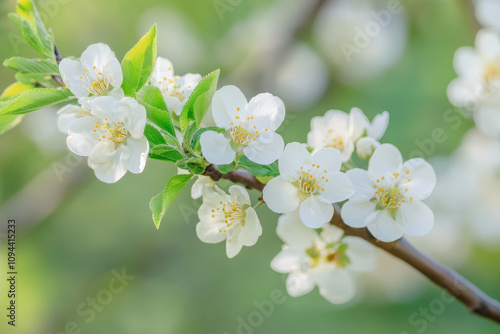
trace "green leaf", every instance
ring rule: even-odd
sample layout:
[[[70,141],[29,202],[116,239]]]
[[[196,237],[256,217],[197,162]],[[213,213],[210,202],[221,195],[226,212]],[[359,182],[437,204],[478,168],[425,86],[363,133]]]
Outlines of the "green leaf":
[[[157,56],[157,38],[156,23],[147,34],[126,54],[122,62],[122,68],[124,76],[124,79],[122,87],[126,96],[136,97],[135,95],[150,79],[154,70]]]
[[[180,116],[180,124],[183,131],[188,126],[191,121],[194,121],[198,129],[209,108],[214,94],[217,88],[217,86],[220,70],[216,70],[203,78],[198,85],[197,85],[184,106]]]
[[[25,73],[19,72],[15,74],[15,76],[16,80],[20,82],[25,84],[32,85],[47,87],[54,87],[53,80],[51,76],[43,75],[44,74]]]
[[[15,127],[21,122],[24,115],[0,115],[0,135]],[[35,88],[34,86],[16,82],[5,89],[5,90],[0,97],[0,101],[4,101],[27,90]]]
[[[279,175],[279,170],[276,164],[264,165],[257,164],[249,160],[246,156],[242,156],[239,161],[237,167],[247,170],[255,176],[263,177],[264,176],[272,176],[274,177]]]
[[[43,56],[49,58],[55,58],[54,51],[54,39],[52,33],[45,27],[36,7],[32,0],[18,0],[17,9],[17,14],[12,13],[8,15],[27,42],[39,53]]]
[[[57,63],[54,61],[43,59],[30,59],[19,57],[14,57],[4,61],[3,65],[6,67],[22,73],[28,73],[46,75],[59,75],[59,69]]]
[[[177,196],[184,187],[191,179],[194,176],[190,174],[182,174],[174,176],[170,179],[164,191],[151,199],[150,204],[150,208],[152,212],[152,217],[154,222],[157,229],[159,229],[160,223],[167,210]]]
[[[194,121],[191,121],[187,127],[184,132],[184,136],[183,141],[184,145],[191,149],[192,146],[193,139],[195,132],[198,130]]]
[[[162,129],[168,133],[175,137],[175,132],[171,115],[167,108],[163,97],[160,90],[156,87],[150,86],[144,86],[137,94],[137,98],[138,102],[146,108],[147,112],[148,119]]]
[[[0,102],[0,115],[9,115],[24,114],[58,103],[74,98],[73,94],[67,89],[43,88],[35,88],[20,93],[11,98]]]
[[[235,169],[236,165],[235,167],[234,161],[233,163],[226,165],[218,165],[217,167],[219,171],[223,174],[227,174]]]
[[[176,147],[166,144],[160,144],[158,145],[152,146],[150,149],[150,157],[154,159],[167,161],[176,162],[184,158],[183,157],[182,155]]]
[[[152,146],[155,145],[166,144],[165,138],[162,135],[156,128],[149,124],[146,124],[144,132],[144,134],[148,141]]]

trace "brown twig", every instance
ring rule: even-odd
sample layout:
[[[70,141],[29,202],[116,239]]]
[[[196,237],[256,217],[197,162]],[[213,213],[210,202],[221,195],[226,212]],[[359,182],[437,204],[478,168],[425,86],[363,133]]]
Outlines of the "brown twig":
[[[330,223],[342,229],[347,235],[359,237],[399,259],[411,266],[437,285],[443,288],[468,308],[470,312],[474,313],[494,321],[500,324],[500,303],[486,294],[455,271],[435,261],[419,251],[409,243],[406,239],[402,238],[394,242],[386,243],[378,240],[365,228],[353,228],[345,224],[340,214],[340,209],[338,205],[334,203],[335,213]],[[236,170],[226,174],[220,173],[215,166],[211,165],[206,169],[204,175],[209,176],[214,180],[227,179],[235,183],[241,184],[250,189],[263,190],[264,185],[257,180],[253,175],[246,171],[240,170]]]
[[[54,44],[54,53],[57,64],[59,65],[63,59],[57,46],[57,45]],[[60,76],[54,75],[52,75],[52,77],[61,87],[65,87],[65,85],[63,81]]]

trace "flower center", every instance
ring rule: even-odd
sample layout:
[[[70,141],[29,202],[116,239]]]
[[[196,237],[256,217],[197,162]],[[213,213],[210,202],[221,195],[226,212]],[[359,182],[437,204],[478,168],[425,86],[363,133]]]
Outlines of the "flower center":
[[[331,128],[329,131],[328,129],[328,134],[323,140],[324,144],[325,142],[325,147],[331,147],[336,148],[342,151],[344,147],[344,141],[342,137],[333,130]]]
[[[306,250],[306,253],[309,257],[309,263],[313,268],[322,263],[327,264],[333,264],[337,267],[343,268],[350,264],[350,260],[346,253],[348,246],[347,244],[340,242],[335,243],[331,243],[324,246],[319,246],[315,244],[314,246]]]
[[[321,170],[320,165],[312,164],[311,168],[302,166],[298,172],[297,170],[298,180],[296,185],[305,195],[309,195],[321,190],[321,191],[325,191],[324,186],[330,181],[325,177],[329,172],[325,169]]]
[[[494,62],[491,62],[487,64],[487,65],[484,72],[484,79],[489,82],[500,76],[500,65]]]
[[[113,142],[119,145],[126,141],[130,134],[126,128],[123,122],[115,122],[117,123],[108,122],[107,117],[105,120],[105,124],[103,125],[96,124],[93,132],[97,132],[99,128],[104,131],[103,135],[99,139],[99,141],[105,140]]]
[[[184,95],[185,91],[183,89],[181,92],[181,85],[174,84],[178,81],[179,77],[175,76],[172,80],[171,78],[164,77],[162,81],[159,81],[160,89],[163,93],[172,97],[174,97],[180,100],[180,102],[183,102],[185,98]]]
[[[89,70],[86,68],[84,68],[85,76],[79,76],[82,81],[81,86],[85,86],[89,92],[93,95],[102,96],[100,95],[105,95],[109,92],[111,85],[107,76],[102,72],[95,66]]]
[[[244,146],[248,145],[252,141],[256,141],[260,137],[261,133],[257,127],[252,124],[254,117],[252,116],[247,116],[246,118],[238,116],[236,116],[234,121],[230,123],[232,127],[230,128],[229,133],[232,140],[237,146]],[[267,127],[263,132],[268,132]],[[237,109],[239,112],[240,108]]]
[[[406,177],[402,177],[399,173],[393,173],[392,177],[387,178],[385,177],[376,180],[376,184],[373,185],[375,192],[374,200],[376,201],[378,210],[387,209],[393,211],[409,200],[409,201],[413,201],[413,197],[408,198],[407,194],[408,190],[407,185],[412,180],[409,177],[410,172],[406,171]]]
[[[244,207],[234,201],[229,202],[220,201],[220,202],[216,209],[212,209],[212,218],[215,218],[216,223],[222,224],[221,229],[220,227],[219,232],[227,232],[232,228],[234,224],[241,224],[243,227],[245,223],[246,211]]]

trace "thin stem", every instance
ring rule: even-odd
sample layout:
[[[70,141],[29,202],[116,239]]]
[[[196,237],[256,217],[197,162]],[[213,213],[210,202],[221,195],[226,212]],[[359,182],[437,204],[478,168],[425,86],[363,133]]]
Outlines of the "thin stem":
[[[334,203],[334,215],[330,223],[344,230],[346,235],[355,236],[365,240],[395,257],[407,263],[437,285],[443,288],[469,309],[469,311],[476,314],[494,321],[500,324],[500,303],[486,294],[469,281],[453,270],[439,263],[425,255],[412,246],[406,239],[402,238],[394,242],[386,243],[380,241],[371,235],[369,231],[365,228],[353,228],[345,224],[340,214],[340,207]],[[264,187],[253,175],[246,171],[242,170],[236,170],[226,174],[221,174],[214,165],[209,165],[204,174],[217,181],[223,178],[243,185],[248,188],[262,191]]]

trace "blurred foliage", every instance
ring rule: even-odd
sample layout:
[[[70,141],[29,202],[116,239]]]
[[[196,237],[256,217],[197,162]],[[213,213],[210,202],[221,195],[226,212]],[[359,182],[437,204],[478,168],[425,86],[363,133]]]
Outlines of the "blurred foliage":
[[[195,235],[196,211],[200,203],[191,199],[186,188],[176,200],[159,230],[152,225],[148,202],[177,170],[172,166],[151,159],[143,175],[126,175],[118,184],[109,185],[99,182],[82,162],[85,179],[74,188],[55,212],[37,224],[21,231],[18,242],[19,294],[18,328],[7,328],[3,310],[0,333],[63,333],[68,322],[76,321],[84,333],[237,333],[238,317],[246,318],[258,309],[254,303],[268,300],[273,290],[285,292],[284,277],[270,270],[269,263],[280,250],[281,242],[274,233],[277,216],[264,207],[259,208],[264,233],[255,247],[245,249],[232,261],[225,257],[223,244],[210,245],[200,242]],[[472,124],[465,120],[456,131],[442,117],[451,108],[446,97],[446,86],[455,75],[452,66],[453,54],[458,47],[472,44],[475,32],[463,1],[422,0],[418,1],[403,1],[409,10],[410,34],[409,44],[402,60],[383,76],[352,88],[332,80],[325,96],[314,108],[295,110],[282,131],[285,141],[305,141],[310,119],[332,108],[348,111],[353,106],[359,107],[371,117],[385,109],[391,113],[390,126],[383,140],[397,145],[407,157],[419,147],[414,141],[429,138],[433,128],[442,128],[449,139],[437,145],[434,154],[448,154],[457,146],[462,135]],[[205,50],[200,63],[189,72],[206,73],[220,67],[222,80],[228,74],[215,55],[214,44],[237,22],[263,10],[271,4],[266,0],[243,1],[220,21],[212,1],[192,0],[106,0],[68,0],[57,2],[57,9],[42,8],[53,1],[39,0],[39,4],[55,34],[57,43],[63,55],[80,55],[86,46],[98,42],[108,43],[120,59],[146,31],[138,27],[141,14],[152,8],[163,8],[186,17]],[[442,296],[440,290],[427,283],[428,288],[415,299],[392,303],[366,298],[341,306],[331,305],[320,297],[317,291],[300,298],[287,297],[252,333],[478,333],[494,333],[498,328],[488,321],[471,315],[458,302],[448,303],[442,313],[427,320],[426,330],[409,322],[409,317]],[[17,127],[0,138],[0,204],[4,203],[53,162],[66,156],[66,150],[51,155],[34,143],[30,133],[44,130],[42,122],[38,128]],[[477,245],[462,273],[494,297],[499,295],[500,266],[496,265],[500,248],[486,250]],[[78,306],[107,286],[113,271],[123,268],[136,278],[89,322],[76,313]],[[15,0],[3,0],[0,4],[0,54],[2,59],[15,56],[34,56],[32,50],[15,38],[15,28],[7,18],[7,13],[15,9]],[[0,87],[7,87],[15,78],[12,70],[0,68]],[[5,268],[5,243],[0,249],[1,267]],[[5,283],[2,279],[0,292],[4,301]],[[162,36],[159,30],[158,43],[162,45]],[[45,191],[49,197],[53,189],[49,187]],[[32,203],[26,203],[25,211],[30,209]]]

